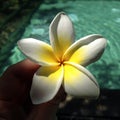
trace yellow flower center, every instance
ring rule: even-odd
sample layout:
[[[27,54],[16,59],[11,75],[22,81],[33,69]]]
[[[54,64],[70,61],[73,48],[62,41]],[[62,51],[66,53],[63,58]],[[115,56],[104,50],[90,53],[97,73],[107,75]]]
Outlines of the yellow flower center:
[[[63,59],[60,59],[58,60],[59,66],[64,65],[64,62],[67,60]]]

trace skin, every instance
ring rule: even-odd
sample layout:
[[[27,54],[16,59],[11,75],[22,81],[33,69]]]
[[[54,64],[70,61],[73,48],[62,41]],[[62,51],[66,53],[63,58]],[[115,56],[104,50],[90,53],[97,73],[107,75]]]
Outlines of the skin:
[[[29,95],[32,82],[33,75],[40,66],[34,63],[27,59],[20,62],[9,67],[3,74],[0,78],[0,120],[41,120],[55,120],[56,116],[56,113],[60,102],[61,102],[65,99],[66,95],[66,94],[61,86],[60,90],[58,92],[58,94],[50,101],[49,102],[37,105],[33,105],[30,99],[30,95]]]

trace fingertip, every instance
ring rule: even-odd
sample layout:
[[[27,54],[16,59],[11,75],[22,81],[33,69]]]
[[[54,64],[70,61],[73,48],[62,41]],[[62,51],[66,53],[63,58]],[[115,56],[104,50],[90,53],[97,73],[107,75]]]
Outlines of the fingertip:
[[[37,70],[37,69],[41,66],[33,62],[28,59],[26,59],[24,60],[19,62],[11,66],[7,69],[7,73],[12,74],[15,76],[20,77],[32,77],[33,75]]]
[[[40,65],[36,64],[37,63],[30,61],[32,60],[26,59],[22,61],[17,64],[22,68],[29,69],[27,70],[36,69],[40,67]]]

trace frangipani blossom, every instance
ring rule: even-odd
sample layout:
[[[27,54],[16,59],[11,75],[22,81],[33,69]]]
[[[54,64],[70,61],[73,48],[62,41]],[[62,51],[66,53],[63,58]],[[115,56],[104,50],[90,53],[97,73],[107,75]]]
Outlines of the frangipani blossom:
[[[31,38],[23,39],[18,42],[18,45],[20,49],[28,58],[42,66],[36,71],[36,72],[33,77],[33,80],[31,88],[30,94],[33,104],[38,104],[49,101],[50,100],[56,95],[61,86],[62,85],[66,93],[70,95],[78,97],[91,98],[97,98],[99,95],[99,87],[97,82],[93,75],[84,67],[89,64],[98,60],[103,52],[106,45],[106,41],[102,36],[97,34],[89,35],[80,39],[75,42],[74,35],[74,31],[72,23],[68,16],[64,13],[62,12],[57,14],[50,25],[49,29],[50,41],[51,45],[48,44],[42,41]]]

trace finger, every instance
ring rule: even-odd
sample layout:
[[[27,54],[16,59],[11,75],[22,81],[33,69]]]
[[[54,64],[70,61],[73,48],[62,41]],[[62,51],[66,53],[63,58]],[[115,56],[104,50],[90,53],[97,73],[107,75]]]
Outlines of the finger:
[[[8,75],[13,76],[17,78],[20,78],[29,79],[33,77],[33,75],[40,66],[39,65],[34,63],[31,61],[27,59],[25,60],[24,60],[11,66],[6,70],[5,75],[7,74],[7,78],[8,77],[10,76]]]

